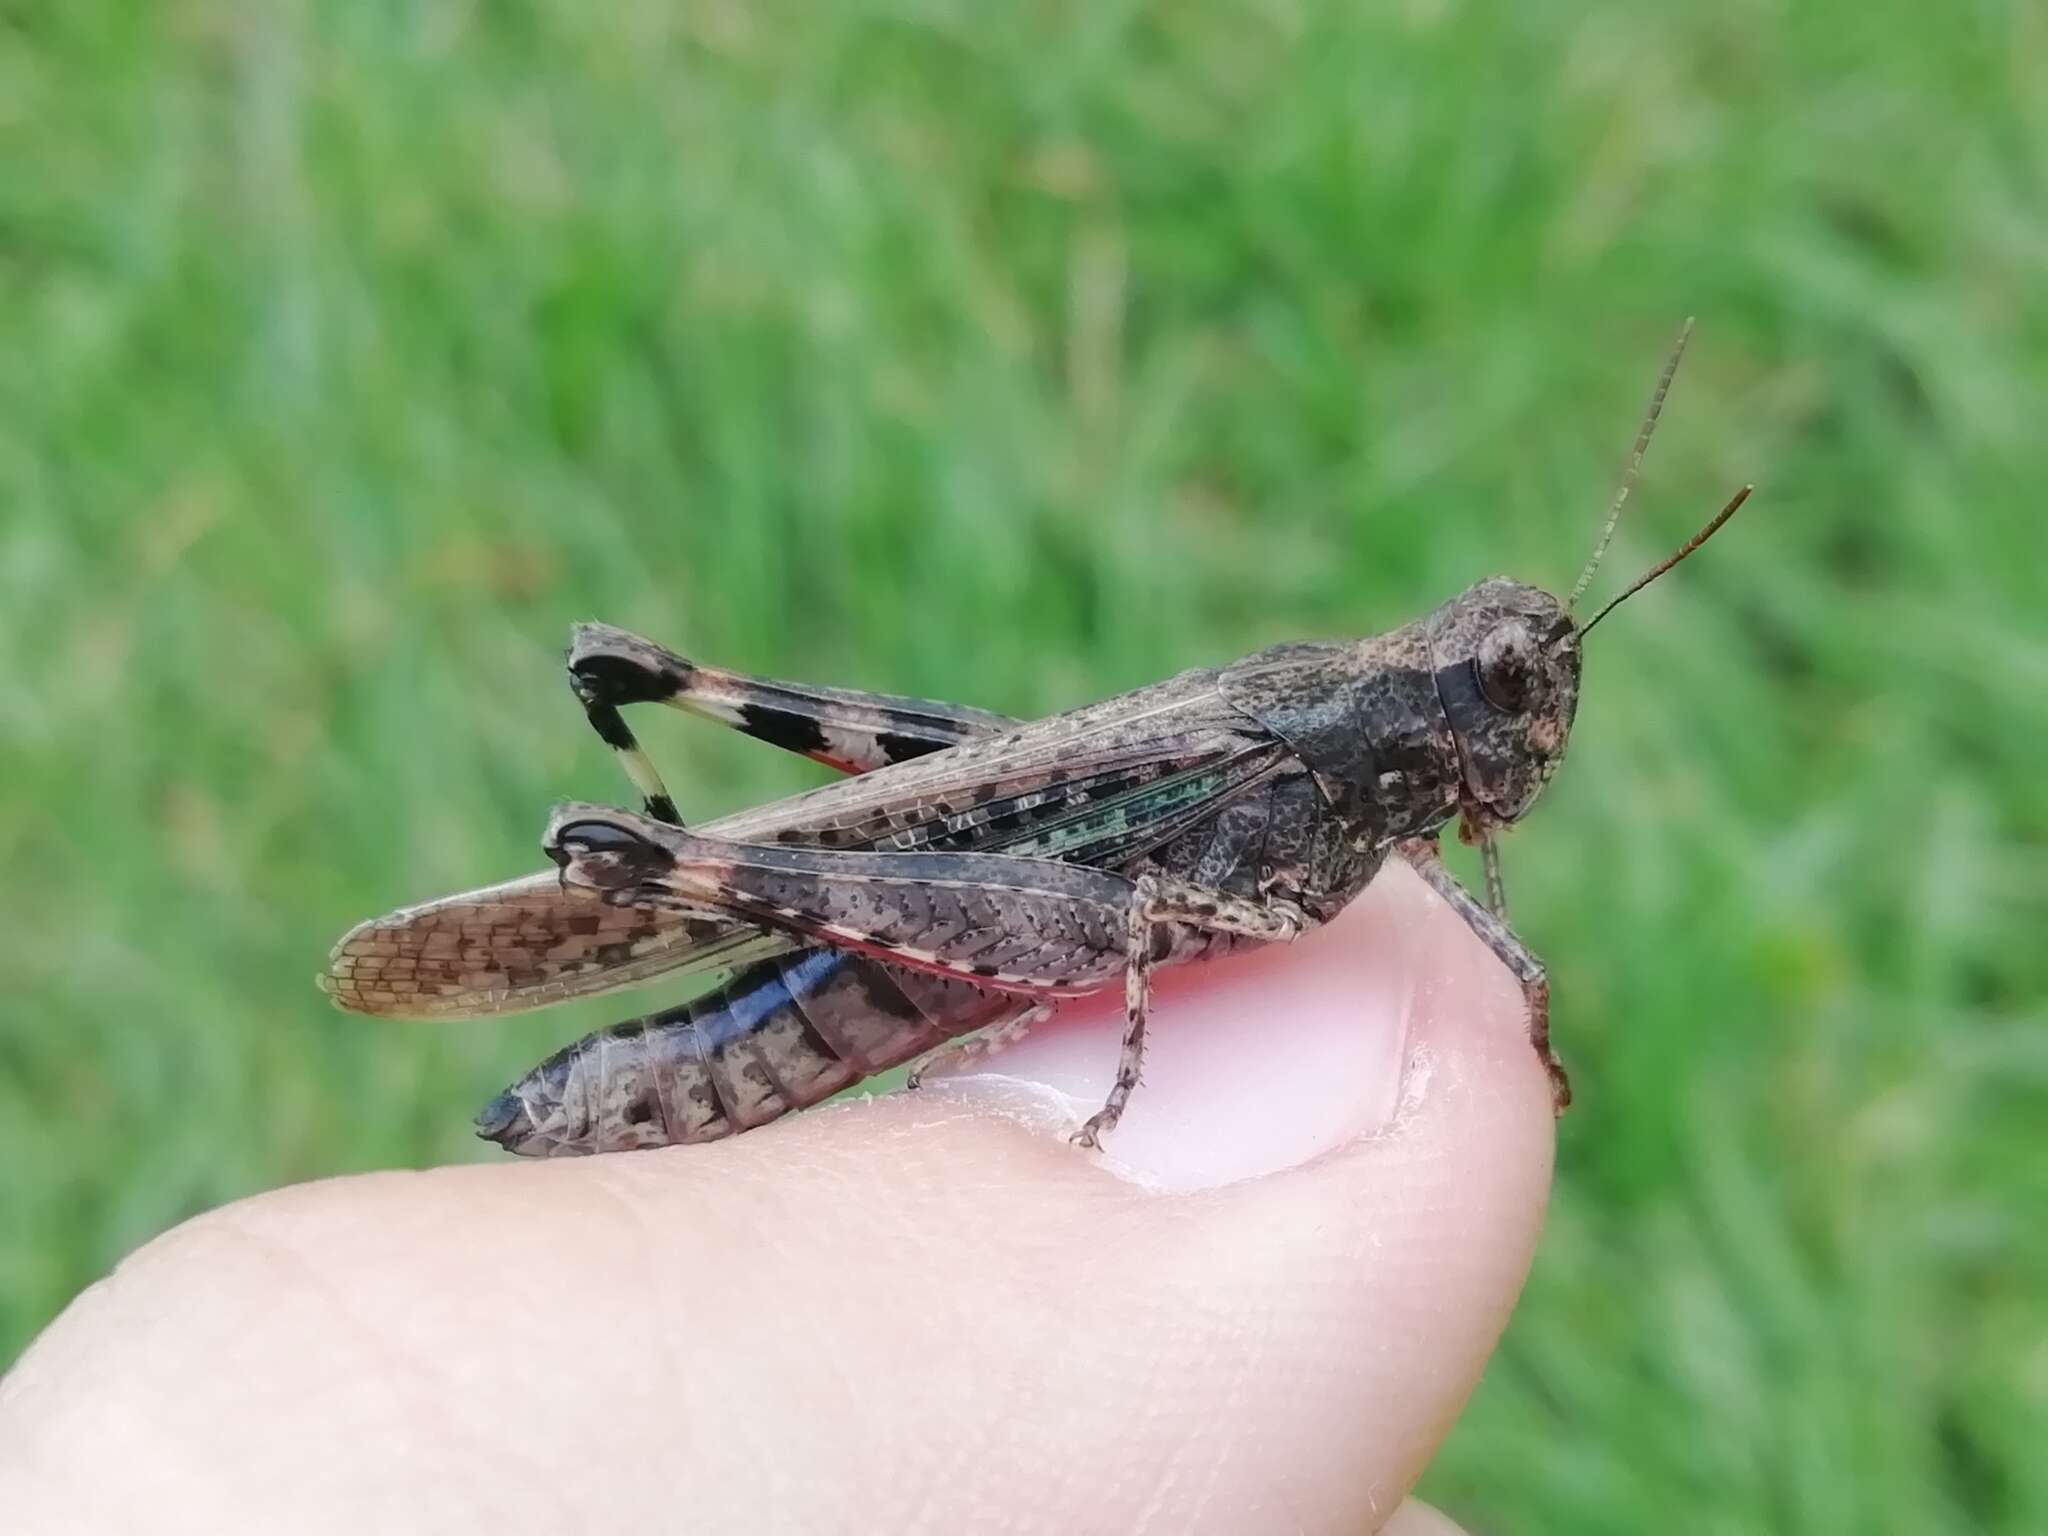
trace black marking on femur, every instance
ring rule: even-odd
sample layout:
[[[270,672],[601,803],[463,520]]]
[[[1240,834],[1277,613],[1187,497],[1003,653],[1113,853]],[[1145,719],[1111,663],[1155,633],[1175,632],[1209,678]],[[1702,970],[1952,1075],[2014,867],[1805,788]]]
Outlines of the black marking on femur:
[[[824,734],[815,720],[800,714],[772,706],[746,703],[741,710],[744,731],[757,738],[796,753],[805,754],[823,750],[826,745]]]
[[[616,751],[632,750],[636,743],[615,706],[610,703],[586,700],[586,714],[591,724],[606,745]]]
[[[940,749],[940,744],[927,739],[884,731],[875,736],[877,745],[890,762],[901,762],[925,755]]]
[[[577,693],[588,702],[617,705],[664,701],[688,684],[688,668],[659,668],[631,658],[607,654],[598,654],[577,659],[569,668]]]
[[[682,824],[680,814],[671,797],[665,794],[659,794],[646,799],[645,804],[647,813],[651,818],[680,826]]]
[[[994,965],[977,963],[969,967],[972,974],[982,978],[995,978],[1002,974],[1001,967]]]

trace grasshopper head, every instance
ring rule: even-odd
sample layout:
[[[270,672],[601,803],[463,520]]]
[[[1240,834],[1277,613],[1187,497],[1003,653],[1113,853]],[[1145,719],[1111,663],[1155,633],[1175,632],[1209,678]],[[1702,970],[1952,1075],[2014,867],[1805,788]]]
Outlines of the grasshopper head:
[[[1460,758],[1462,831],[1483,837],[1489,827],[1514,822],[1527,812],[1562,760],[1576,710],[1585,636],[1619,605],[1667,573],[1707,542],[1741,507],[1753,489],[1745,485],[1691,540],[1643,575],[1581,625],[1571,613],[1602,562],[1633,486],[1694,323],[1687,319],[1661,373],[1620,484],[1590,556],[1568,598],[1562,601],[1538,588],[1503,578],[1484,580],[1424,620],[1435,679]]]
[[[1439,609],[1426,621],[1429,650],[1438,693],[1457,746],[1462,776],[1460,807],[1468,823],[1480,828],[1514,822],[1526,813],[1562,759],[1576,710],[1582,665],[1580,631],[1561,601],[1540,589],[1501,577],[1481,582]]]

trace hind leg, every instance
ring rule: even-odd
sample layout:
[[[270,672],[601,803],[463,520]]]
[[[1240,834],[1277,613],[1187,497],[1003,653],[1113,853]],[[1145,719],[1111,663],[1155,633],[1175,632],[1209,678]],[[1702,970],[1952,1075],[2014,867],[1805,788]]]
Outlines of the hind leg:
[[[761,679],[692,662],[659,645],[609,625],[590,623],[575,627],[567,656],[568,679],[594,730],[619,758],[650,818],[681,826],[673,798],[621,715],[623,705],[661,703],[706,717],[844,772],[858,774],[1013,728],[1019,722],[990,712],[927,700]]]

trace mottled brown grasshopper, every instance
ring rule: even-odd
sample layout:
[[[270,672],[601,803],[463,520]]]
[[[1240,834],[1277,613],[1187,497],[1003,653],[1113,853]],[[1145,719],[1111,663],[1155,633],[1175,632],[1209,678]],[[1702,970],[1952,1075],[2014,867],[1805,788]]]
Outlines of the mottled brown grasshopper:
[[[1091,1147],[1114,1126],[1140,1074],[1150,970],[1249,943],[1289,939],[1332,917],[1397,853],[1421,873],[1519,979],[1560,1110],[1570,1092],[1549,1043],[1545,969],[1508,927],[1493,834],[1523,817],[1563,758],[1578,699],[1584,637],[1617,605],[1701,546],[1744,502],[1747,486],[1698,534],[1581,626],[1571,615],[1609,544],[1685,345],[1689,321],[1659,380],[1606,523],[1568,600],[1505,578],[1486,579],[1417,622],[1363,642],[1287,644],[1034,723],[929,701],[756,679],[700,665],[610,626],[579,626],[567,656],[572,689],[643,797],[643,815],[574,803],[554,811],[542,845],[559,870],[435,901],[362,924],[341,939],[321,982],[341,1007],[372,1014],[450,1017],[517,1011],[687,970],[733,968],[725,985],[688,1003],[601,1031],[553,1055],[483,1109],[479,1133],[516,1152],[556,1156],[705,1141],[752,1128],[969,1034],[1014,1031],[1058,998],[1123,984],[1128,1019],[1114,1089],[1075,1139]],[[853,777],[689,830],[619,711],[658,702],[703,714]],[[1488,899],[1470,896],[1441,864],[1435,835],[1452,819],[1483,852]]]

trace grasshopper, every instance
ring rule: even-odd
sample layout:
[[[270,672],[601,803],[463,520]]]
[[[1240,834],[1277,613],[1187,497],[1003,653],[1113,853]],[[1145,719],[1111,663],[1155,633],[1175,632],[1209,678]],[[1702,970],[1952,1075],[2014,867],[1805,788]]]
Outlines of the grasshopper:
[[[1414,623],[1360,642],[1286,644],[1036,722],[938,702],[761,679],[698,664],[609,625],[578,625],[566,658],[572,691],[642,797],[640,814],[574,802],[553,811],[541,845],[556,870],[403,909],[357,926],[339,941],[320,983],[343,1009],[378,1015],[456,1017],[520,1011],[669,974],[720,967],[735,973],[705,996],[595,1033],[548,1058],[482,1109],[478,1134],[522,1155],[566,1155],[710,1141],[761,1125],[910,1059],[973,1049],[1021,1030],[1061,998],[1123,985],[1127,1019],[1113,1089],[1073,1139],[1093,1148],[1113,1129],[1141,1075],[1150,971],[1251,944],[1285,941],[1335,916],[1393,856],[1408,861],[1517,977],[1560,1113],[1571,1095],[1550,1043],[1546,970],[1508,925],[1495,836],[1526,814],[1561,762],[1576,711],[1585,638],[1614,608],[1701,547],[1744,503],[1746,486],[1697,535],[1581,625],[1572,614],[1610,543],[1691,330],[1689,320],[1662,370],[1606,521],[1569,599],[1507,578],[1485,579]],[[620,712],[641,702],[676,706],[843,771],[849,778],[691,828]],[[1469,894],[1442,864],[1436,836],[1452,821],[1483,852],[1485,899]]]

